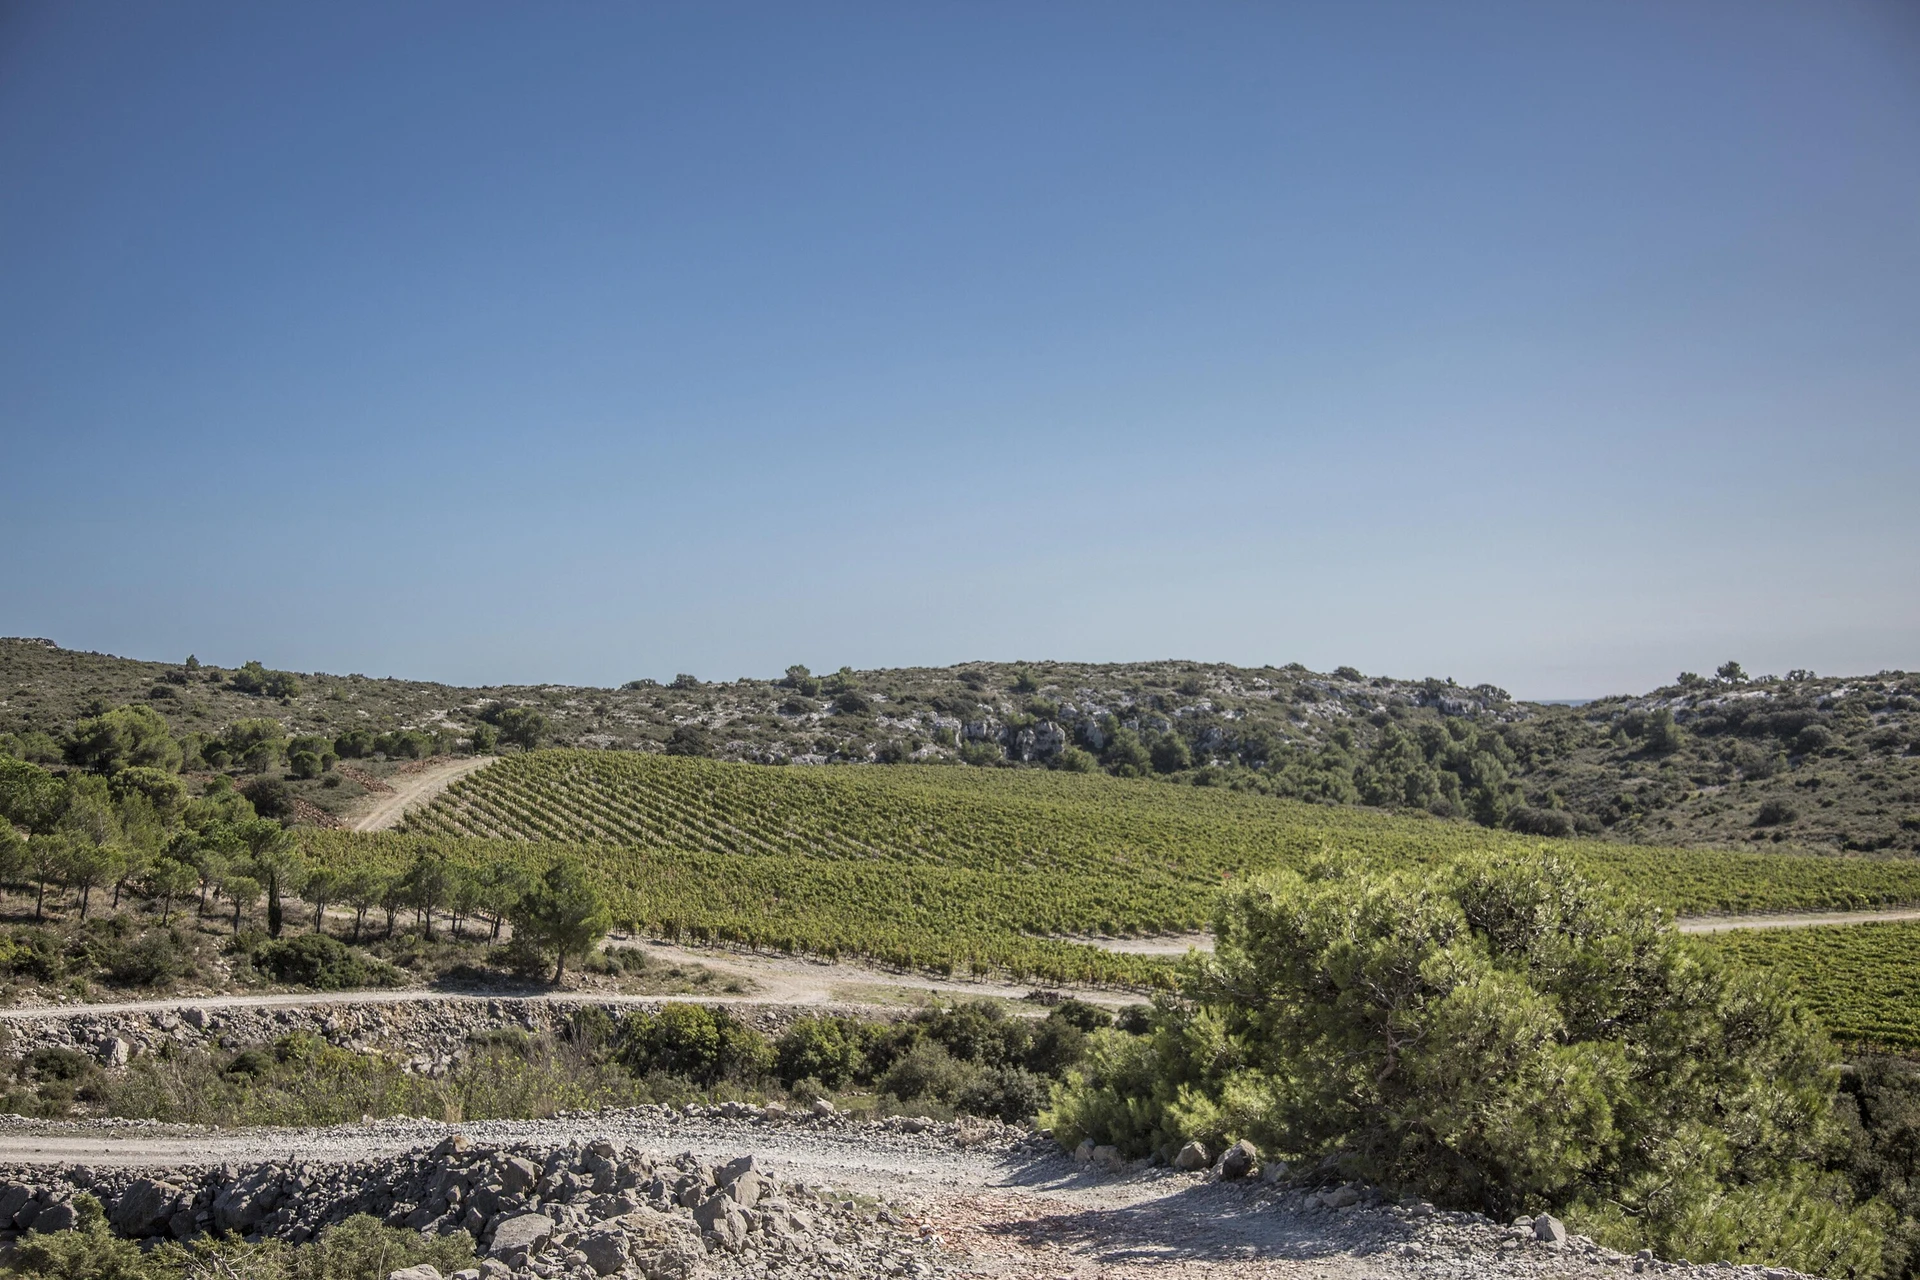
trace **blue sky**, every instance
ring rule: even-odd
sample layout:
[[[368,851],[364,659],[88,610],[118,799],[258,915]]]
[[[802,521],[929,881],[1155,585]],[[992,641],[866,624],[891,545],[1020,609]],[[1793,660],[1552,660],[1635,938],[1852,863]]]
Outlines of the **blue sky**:
[[[0,17],[0,631],[139,656],[476,681],[580,681],[1001,659],[1195,658],[1490,680],[1528,697],[1630,691],[1736,656],[1751,670],[1920,668],[1920,11],[1901,3],[763,5],[203,4],[7,4]]]

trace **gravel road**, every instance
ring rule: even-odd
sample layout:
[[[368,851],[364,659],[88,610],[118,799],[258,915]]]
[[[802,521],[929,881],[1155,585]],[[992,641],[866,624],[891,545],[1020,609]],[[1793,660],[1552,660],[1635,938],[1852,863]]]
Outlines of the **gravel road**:
[[[540,1121],[471,1123],[456,1128],[475,1144],[560,1146],[603,1138],[670,1156],[683,1152],[715,1162],[750,1152],[777,1177],[907,1205],[934,1232],[944,1251],[943,1273],[981,1276],[1185,1280],[1230,1271],[1235,1277],[1342,1280],[1370,1277],[1581,1277],[1629,1274],[1629,1260],[1575,1238],[1560,1246],[1540,1243],[1533,1229],[1503,1226],[1478,1217],[1388,1204],[1369,1194],[1340,1209],[1324,1208],[1310,1190],[1131,1166],[1111,1170],[1071,1161],[1045,1140],[996,1125],[934,1125],[915,1133],[911,1123],[773,1122],[751,1110],[737,1118],[643,1108]],[[51,1123],[0,1118],[0,1164],[169,1169],[355,1161],[425,1148],[447,1138],[450,1127],[418,1119],[324,1129],[214,1130],[136,1122]]]
[[[1900,907],[1816,913],[1783,913],[1758,915],[1692,916],[1678,918],[1675,925],[1680,933],[1702,934],[1751,929],[1785,929],[1920,920],[1920,907]],[[1191,950],[1212,951],[1213,937],[1208,931],[1143,937],[1080,937],[1065,939],[1091,945],[1110,952],[1126,954],[1179,956]]]

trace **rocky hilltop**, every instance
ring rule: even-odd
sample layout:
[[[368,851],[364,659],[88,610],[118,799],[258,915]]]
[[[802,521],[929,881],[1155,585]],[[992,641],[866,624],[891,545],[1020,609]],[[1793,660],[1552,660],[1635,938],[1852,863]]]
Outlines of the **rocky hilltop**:
[[[771,764],[951,763],[980,767],[1077,768],[1152,775],[1176,784],[1227,786],[1328,803],[1415,810],[1549,835],[1582,834],[1673,844],[1763,843],[1794,848],[1914,854],[1920,839],[1920,675],[1893,671],[1858,677],[1748,676],[1730,662],[1714,677],[1685,674],[1664,688],[1571,706],[1521,702],[1493,685],[1309,670],[1297,664],[1257,667],[1177,661],[1111,664],[986,662],[815,675],[798,666],[779,679],[633,681],[616,689],[545,685],[464,688],[420,681],[139,661],[61,649],[44,640],[0,640],[0,750],[55,759],[80,718],[131,701],[154,707],[194,755],[234,722],[271,717],[289,734],[348,740],[348,752],[391,758],[464,750],[519,732],[536,744],[667,752]],[[358,801],[379,780],[355,774],[296,783],[298,811],[317,821]]]

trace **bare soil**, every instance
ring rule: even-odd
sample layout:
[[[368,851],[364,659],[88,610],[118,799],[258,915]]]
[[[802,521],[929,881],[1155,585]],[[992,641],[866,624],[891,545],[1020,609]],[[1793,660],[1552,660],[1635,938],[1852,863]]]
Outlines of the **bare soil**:
[[[398,825],[408,811],[427,804],[453,783],[493,763],[496,757],[481,756],[427,762],[427,766],[416,772],[401,771],[385,781],[390,790],[368,796],[368,806],[348,823],[355,832],[376,832],[390,829]]]

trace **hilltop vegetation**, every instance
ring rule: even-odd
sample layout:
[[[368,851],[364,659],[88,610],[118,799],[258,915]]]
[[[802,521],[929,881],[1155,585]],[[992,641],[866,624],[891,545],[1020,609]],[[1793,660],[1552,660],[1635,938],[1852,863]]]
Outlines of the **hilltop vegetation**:
[[[63,650],[41,641],[0,639],[0,750],[31,759],[64,759],[82,720],[129,703],[150,707],[180,744],[185,768],[328,773],[286,780],[293,796],[325,812],[345,809],[365,784],[324,767],[327,751],[377,775],[385,761],[450,751],[554,744],[771,763],[962,763],[976,767],[1097,771],[1334,804],[1412,810],[1540,835],[1581,835],[1689,846],[1758,843],[1796,849],[1914,853],[1920,844],[1920,677],[1896,671],[1860,678],[1747,676],[1735,663],[1646,694],[1569,707],[1517,702],[1495,687],[1281,668],[1174,662],[1120,664],[996,663],[814,675],[797,666],[777,680],[634,682],[614,690],[547,685],[464,688],[426,682],[145,662]]]

